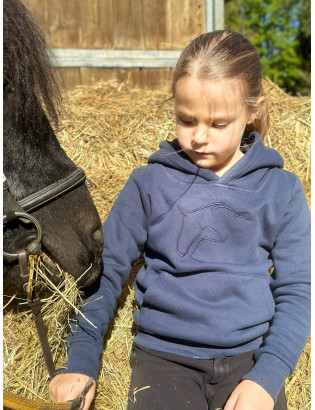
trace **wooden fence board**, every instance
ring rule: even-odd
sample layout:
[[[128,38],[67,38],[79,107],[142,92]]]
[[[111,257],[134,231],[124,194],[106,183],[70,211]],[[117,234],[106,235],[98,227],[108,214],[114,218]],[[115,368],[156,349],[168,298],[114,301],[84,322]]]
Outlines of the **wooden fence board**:
[[[161,49],[165,48],[163,44],[170,42],[171,39],[167,37],[166,20],[165,15],[166,17],[167,1],[165,0],[161,1],[143,0],[143,20],[144,42],[145,49]]]
[[[89,48],[96,49],[101,47],[100,41],[99,30],[99,17],[99,0],[88,0],[90,1],[83,0],[79,0],[80,26],[81,30],[80,43],[78,44],[79,48]]]
[[[113,80],[117,80],[118,83],[124,83],[130,87],[152,89],[156,89],[167,86],[170,87],[172,74],[172,69],[164,68],[166,69],[141,69],[137,68],[127,69],[89,68],[54,68],[57,75],[58,82],[62,89],[70,90],[79,85],[92,85],[99,82]]]
[[[137,68],[127,69],[122,69],[116,68],[118,69],[112,69],[112,79],[116,79],[119,83],[125,83],[129,85],[127,86],[138,88],[136,87],[142,88],[142,75],[141,71]]]
[[[143,17],[142,0],[116,0],[114,3],[113,17],[114,21],[114,48],[119,49],[144,49],[143,22]]]
[[[46,34],[48,31],[48,0],[24,0],[23,3],[32,14],[34,16],[35,20],[40,26],[44,31]]]
[[[55,69],[57,79],[59,86],[60,84],[61,89],[69,90],[74,89],[76,85],[82,84],[82,80],[81,75],[80,68],[57,68],[59,69]]]
[[[172,69],[168,68],[163,68],[165,69],[143,69],[142,72],[142,86],[143,88],[152,89],[157,89],[165,86],[169,86],[170,89],[172,74]]]
[[[112,70],[110,69],[96,68],[87,68],[83,67],[80,69],[81,75],[81,84],[86,85],[92,85],[99,82],[103,81],[107,81],[111,79],[112,79]]]
[[[100,48],[105,49],[112,49],[114,46],[114,32],[113,9],[113,0],[99,0],[99,26]]]
[[[191,40],[204,31],[205,25],[205,5],[203,0],[181,0],[180,2],[177,0],[171,0],[171,11],[169,14],[171,21],[169,26],[172,32],[171,36],[173,45],[173,48],[181,49]]]
[[[81,25],[79,9],[79,0],[63,1],[65,0],[48,0],[49,40],[53,47],[60,48],[78,48],[80,41],[80,29]]]

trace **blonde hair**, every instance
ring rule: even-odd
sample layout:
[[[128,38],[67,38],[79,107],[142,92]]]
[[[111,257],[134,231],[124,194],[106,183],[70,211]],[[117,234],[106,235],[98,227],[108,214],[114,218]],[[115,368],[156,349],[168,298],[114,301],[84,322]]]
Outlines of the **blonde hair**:
[[[257,107],[257,100],[264,95],[262,84],[262,69],[260,60],[257,52],[252,43],[241,34],[227,30],[219,30],[207,33],[201,35],[192,41],[182,52],[174,69],[172,85],[172,95],[175,96],[175,87],[178,80],[184,77],[194,77],[198,79],[214,80],[235,79],[241,80],[243,94],[245,101],[248,106],[257,108],[258,112],[256,117],[252,123],[247,125],[245,131],[244,136],[245,140],[251,131],[257,131],[263,137],[266,135],[269,123],[269,117],[267,103],[266,99],[262,106]]]

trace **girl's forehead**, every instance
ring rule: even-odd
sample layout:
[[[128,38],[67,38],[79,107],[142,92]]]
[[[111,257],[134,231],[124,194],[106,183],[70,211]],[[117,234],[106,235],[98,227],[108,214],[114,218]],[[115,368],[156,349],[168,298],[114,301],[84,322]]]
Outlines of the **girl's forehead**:
[[[245,99],[242,90],[242,83],[240,79],[217,80],[209,80],[199,79],[192,77],[184,77],[177,81],[175,88],[175,105],[188,108],[189,109],[197,105],[202,105],[212,110],[215,106],[217,111],[217,109],[221,109],[225,111],[235,111],[236,106],[240,107],[245,105]]]

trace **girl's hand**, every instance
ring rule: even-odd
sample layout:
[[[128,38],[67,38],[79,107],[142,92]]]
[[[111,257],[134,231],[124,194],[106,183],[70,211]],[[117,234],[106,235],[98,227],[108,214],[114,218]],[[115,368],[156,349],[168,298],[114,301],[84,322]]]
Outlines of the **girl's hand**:
[[[250,380],[244,380],[238,385],[232,393],[225,406],[223,410],[273,410],[274,406],[274,400],[265,389],[255,382]]]
[[[49,384],[49,390],[50,396],[52,401],[59,402],[64,402],[75,399],[81,393],[89,379],[89,377],[85,375],[77,373],[68,373],[64,374],[56,375]],[[85,397],[85,406],[80,410],[88,410],[90,406],[95,394],[96,386],[95,381],[88,391]]]

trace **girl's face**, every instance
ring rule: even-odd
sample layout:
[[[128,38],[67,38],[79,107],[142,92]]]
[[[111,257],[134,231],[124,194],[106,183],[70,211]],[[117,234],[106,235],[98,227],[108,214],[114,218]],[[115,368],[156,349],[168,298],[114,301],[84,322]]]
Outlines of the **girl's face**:
[[[197,166],[209,169],[220,176],[235,164],[243,155],[240,150],[241,139],[246,125],[254,120],[256,112],[250,112],[246,105],[241,92],[241,84],[239,80],[201,80],[191,77],[184,77],[177,81],[175,88],[175,106],[177,137],[180,145],[183,150]]]

